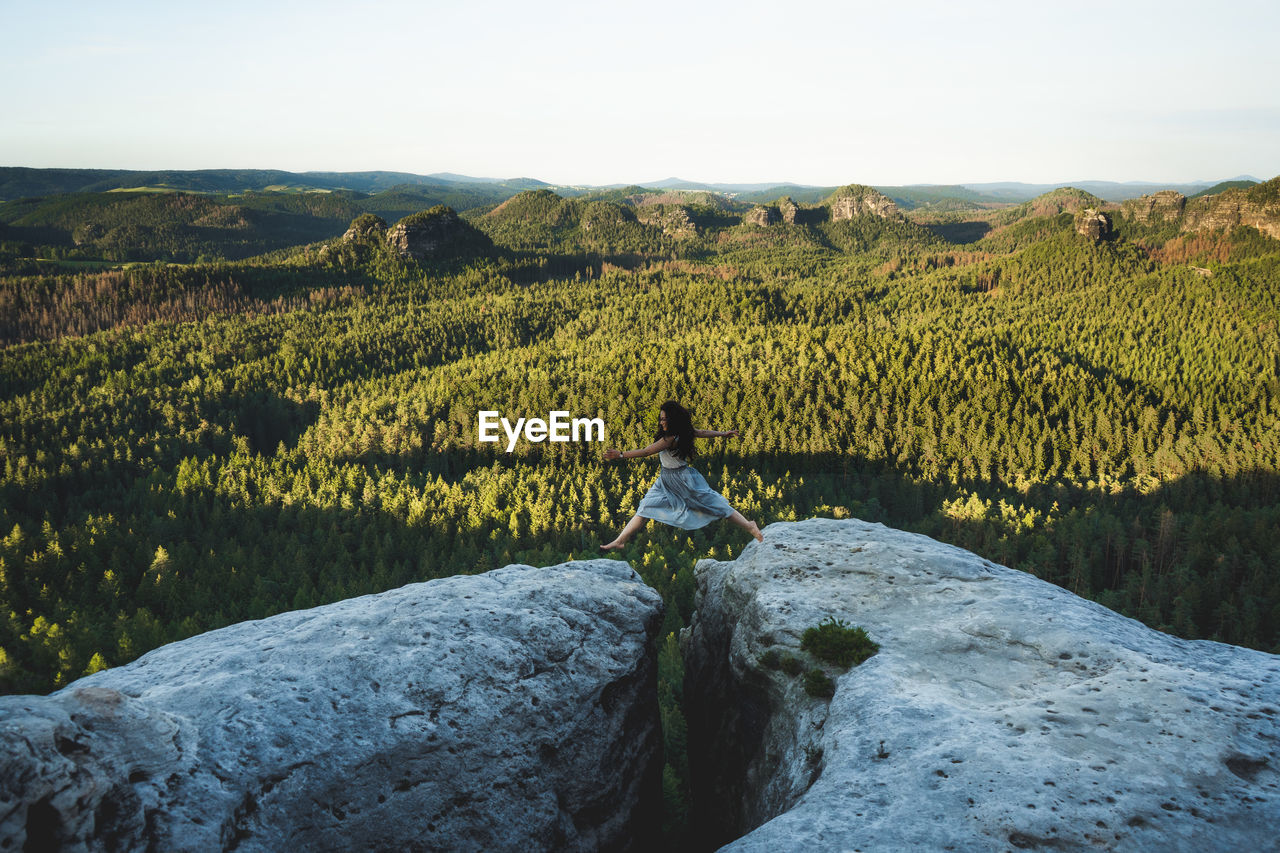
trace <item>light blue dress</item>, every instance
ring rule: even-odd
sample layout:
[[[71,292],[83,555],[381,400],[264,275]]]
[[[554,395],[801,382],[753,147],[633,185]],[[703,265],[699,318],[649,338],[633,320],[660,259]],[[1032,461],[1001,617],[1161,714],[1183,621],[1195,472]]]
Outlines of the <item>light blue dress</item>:
[[[640,517],[652,519],[686,530],[702,528],[712,522],[732,515],[734,510],[724,497],[711,489],[704,477],[684,460],[667,449],[658,453],[662,465],[659,477],[643,497],[636,512]]]

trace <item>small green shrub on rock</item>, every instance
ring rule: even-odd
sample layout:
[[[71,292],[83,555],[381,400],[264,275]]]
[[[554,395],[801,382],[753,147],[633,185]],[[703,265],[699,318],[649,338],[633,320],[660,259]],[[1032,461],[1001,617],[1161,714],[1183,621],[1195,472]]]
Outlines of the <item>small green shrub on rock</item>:
[[[782,657],[780,666],[783,671],[789,675],[794,676],[798,675],[804,671],[804,666],[800,659],[788,654]]]
[[[842,620],[830,616],[817,626],[806,629],[802,637],[801,648],[811,653],[820,660],[843,667],[849,667],[858,665],[879,651],[879,646],[873,642],[861,627],[851,627]]]
[[[829,699],[834,696],[835,684],[822,670],[814,668],[805,675],[804,684],[804,689],[809,696],[816,698]]]
[[[770,649],[759,656],[759,661],[762,666],[769,669],[776,670],[781,667],[781,656],[777,649]]]

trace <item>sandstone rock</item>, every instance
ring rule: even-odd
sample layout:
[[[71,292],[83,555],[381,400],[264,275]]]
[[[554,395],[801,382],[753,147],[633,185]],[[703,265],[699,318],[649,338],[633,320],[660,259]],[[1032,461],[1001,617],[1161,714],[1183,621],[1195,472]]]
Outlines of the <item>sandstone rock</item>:
[[[677,206],[669,210],[663,219],[662,226],[665,233],[672,236],[685,238],[697,236],[697,226],[688,208],[684,206]]]
[[[356,240],[372,238],[381,238],[387,230],[387,223],[382,218],[375,215],[366,213],[355,218],[342,238],[343,242],[351,242]]]
[[[664,234],[680,239],[689,238],[697,236],[697,227],[688,207],[681,205],[655,204],[647,204],[637,210],[637,218],[641,223],[661,228]]]
[[[1280,199],[1277,192],[1280,187],[1280,178],[1275,178],[1267,182],[1245,189],[1230,189],[1203,199],[1195,199],[1188,203],[1183,224],[1183,231],[1193,231],[1215,229],[1227,229],[1239,226],[1250,226],[1275,239],[1280,239]]]
[[[745,215],[744,220],[745,224],[750,224],[765,227],[776,224],[781,221],[781,219],[778,208],[773,206],[760,205],[756,205]]]
[[[796,224],[799,208],[790,197],[785,197],[780,199],[777,205],[782,221],[787,224]]]
[[[685,636],[685,685],[694,790],[701,814],[721,819],[713,840],[733,851],[1074,850],[1184,851],[1272,849],[1280,819],[1280,657],[1211,642],[1177,640],[1037,579],[927,538],[860,521],[813,520],[769,525],[763,544],[750,544],[734,562],[698,562],[696,614]],[[760,657],[771,650],[799,655],[801,633],[830,615],[864,627],[882,649],[872,659],[843,673],[828,667],[837,687],[830,702],[807,696],[799,679],[762,664]]]
[[[1164,191],[1123,202],[1121,206],[1122,215],[1139,223],[1156,225],[1181,219],[1181,231],[1188,232],[1250,226],[1276,239],[1280,239],[1280,202],[1277,198],[1277,187],[1280,183],[1278,178],[1246,189],[1234,188],[1206,197],[1189,199],[1174,191]]]
[[[839,189],[828,198],[827,202],[831,210],[831,219],[835,221],[851,219],[857,216],[870,215],[894,219],[903,218],[895,202],[872,188],[860,185],[849,185]]]
[[[307,850],[551,850],[646,849],[656,828],[661,766],[654,662],[647,649],[662,617],[659,597],[624,562],[599,560],[538,569],[515,565],[477,576],[449,578],[221,629],[158,649],[127,666],[94,674],[48,697],[0,697],[0,835],[8,849]]]
[[[470,247],[477,248],[489,240],[467,223],[462,221],[452,209],[441,204],[428,210],[413,214],[399,221],[387,231],[386,238],[393,248],[403,257],[421,261],[438,254]]]
[[[1111,234],[1112,224],[1109,215],[1092,208],[1087,208],[1076,214],[1074,221],[1075,232],[1098,242]]]
[[[1166,190],[1121,202],[1121,215],[1141,224],[1158,224],[1175,220],[1182,216],[1187,201],[1186,197],[1175,191]]]

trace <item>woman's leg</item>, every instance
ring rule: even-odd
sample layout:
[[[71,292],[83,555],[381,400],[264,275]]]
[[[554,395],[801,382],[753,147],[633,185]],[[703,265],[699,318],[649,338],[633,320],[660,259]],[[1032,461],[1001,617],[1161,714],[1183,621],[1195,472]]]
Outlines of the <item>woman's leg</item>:
[[[649,520],[637,514],[631,518],[617,537],[612,542],[600,546],[602,550],[617,550],[623,548],[629,539]]]
[[[764,538],[763,534],[755,522],[747,520],[740,512],[734,510],[732,514],[726,519],[743,528],[754,537],[757,541],[762,542]]]

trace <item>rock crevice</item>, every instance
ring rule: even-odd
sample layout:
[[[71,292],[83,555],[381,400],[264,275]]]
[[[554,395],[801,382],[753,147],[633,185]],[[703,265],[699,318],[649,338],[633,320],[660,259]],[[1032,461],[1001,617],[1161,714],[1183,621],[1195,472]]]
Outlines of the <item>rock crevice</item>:
[[[932,540],[862,521],[813,520],[772,526],[734,562],[699,561],[694,619],[684,634],[691,773],[705,841],[737,851],[1045,848],[1147,850],[1266,849],[1280,820],[1280,657],[1226,645],[1169,637],[1045,582]],[[802,632],[829,616],[862,626],[881,647],[879,654],[838,676],[830,702],[806,695],[799,676],[765,665],[771,651],[804,659]]]

